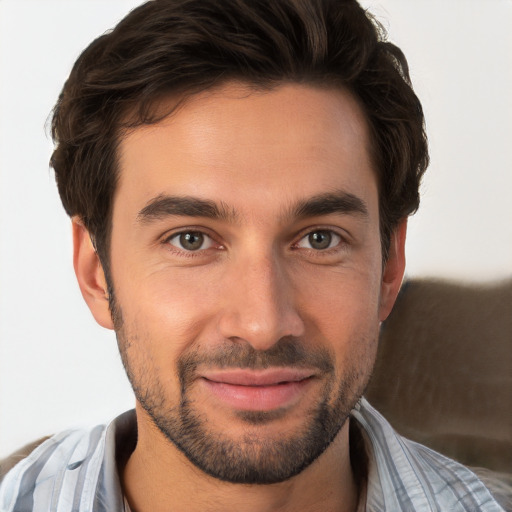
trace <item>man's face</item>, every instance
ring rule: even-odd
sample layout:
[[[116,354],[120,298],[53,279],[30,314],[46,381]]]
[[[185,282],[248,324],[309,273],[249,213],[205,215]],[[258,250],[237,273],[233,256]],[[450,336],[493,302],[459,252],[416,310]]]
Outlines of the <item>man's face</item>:
[[[114,200],[111,265],[116,308],[119,314],[116,328],[121,353],[137,398],[139,427],[157,425],[156,435],[166,435],[197,467],[218,478],[232,482],[263,483],[282,481],[301,471],[323,452],[336,435],[367,384],[375,356],[379,321],[390,307],[382,304],[382,267],[379,232],[377,181],[369,159],[367,127],[357,103],[345,91],[287,84],[270,91],[253,91],[240,84],[231,84],[195,96],[170,117],[155,125],[136,128],[122,139],[119,151],[120,178]]]

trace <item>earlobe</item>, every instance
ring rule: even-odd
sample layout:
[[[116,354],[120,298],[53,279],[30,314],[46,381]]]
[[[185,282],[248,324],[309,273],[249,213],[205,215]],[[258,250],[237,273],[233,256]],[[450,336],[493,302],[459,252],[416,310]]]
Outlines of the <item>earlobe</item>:
[[[77,278],[82,295],[97,322],[102,326],[109,329],[114,329],[109,306],[107,287],[106,281],[102,266],[96,251],[91,240],[90,234],[78,217],[73,217],[72,221],[73,239],[73,261],[75,273]]]
[[[379,320],[382,322],[387,318],[394,304],[401,285],[405,269],[405,245],[407,226],[407,217],[401,221],[392,234],[389,251],[389,256],[384,266],[381,287],[381,296],[379,314]]]

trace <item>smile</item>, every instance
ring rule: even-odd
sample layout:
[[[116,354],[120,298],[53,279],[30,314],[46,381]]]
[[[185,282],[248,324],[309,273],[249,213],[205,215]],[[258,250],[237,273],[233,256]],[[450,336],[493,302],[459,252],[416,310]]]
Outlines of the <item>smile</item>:
[[[225,405],[242,411],[269,411],[290,406],[298,402],[307,389],[311,386],[316,372],[305,369],[277,368],[258,371],[239,369],[203,372],[200,379],[207,393]]]

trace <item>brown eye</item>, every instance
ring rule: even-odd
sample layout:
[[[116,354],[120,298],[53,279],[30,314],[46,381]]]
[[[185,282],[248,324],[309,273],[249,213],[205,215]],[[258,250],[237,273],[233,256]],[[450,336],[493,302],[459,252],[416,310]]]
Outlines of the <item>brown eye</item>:
[[[182,250],[187,251],[195,251],[207,249],[212,246],[213,243],[210,237],[201,232],[195,231],[186,231],[174,235],[169,239],[169,243],[175,247]]]
[[[317,230],[310,233],[301,239],[298,245],[299,247],[317,250],[324,250],[337,246],[341,241],[341,237],[332,231],[328,230]]]

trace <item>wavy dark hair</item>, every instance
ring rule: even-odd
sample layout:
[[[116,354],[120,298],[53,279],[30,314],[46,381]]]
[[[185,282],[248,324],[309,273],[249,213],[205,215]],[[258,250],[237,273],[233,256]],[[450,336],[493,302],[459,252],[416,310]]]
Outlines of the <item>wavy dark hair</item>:
[[[239,80],[258,88],[272,88],[284,82],[340,87],[347,89],[357,98],[366,116],[370,131],[372,157],[379,184],[380,225],[383,259],[387,256],[392,231],[400,221],[418,208],[420,180],[428,164],[428,154],[422,107],[411,86],[406,59],[399,48],[387,41],[383,27],[354,0],[151,0],[130,12],[115,28],[94,40],[77,60],[54,108],[52,131],[55,147],[51,160],[63,205],[69,216],[79,216],[90,233],[108,280],[112,203],[118,174],[117,147],[125,125],[135,126],[159,121],[154,105],[169,93],[178,93],[186,97],[229,80]]]

